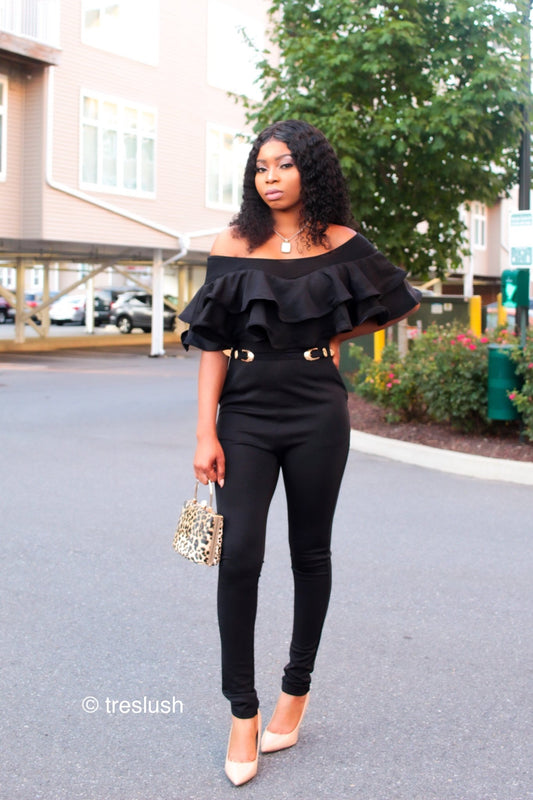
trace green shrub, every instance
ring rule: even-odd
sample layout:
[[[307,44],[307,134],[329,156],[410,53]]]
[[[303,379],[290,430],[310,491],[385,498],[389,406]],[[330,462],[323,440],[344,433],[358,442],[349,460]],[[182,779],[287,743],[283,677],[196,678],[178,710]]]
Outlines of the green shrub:
[[[389,410],[387,417],[388,421],[396,421],[407,416],[410,410],[410,396],[411,388],[404,373],[404,365],[401,359],[397,346],[393,344],[385,347],[383,351],[381,360],[377,362],[363,352],[360,358],[360,367],[354,378],[354,390],[363,397]],[[350,349],[358,346],[350,344]]]
[[[384,349],[381,362],[375,362],[368,357],[363,360],[354,381],[354,388],[357,393],[387,409],[389,421],[417,419],[451,424],[455,429],[462,431],[478,431],[487,427],[489,421],[487,413],[488,346],[492,342],[516,342],[516,337],[500,330],[478,338],[470,332],[465,333],[456,325],[432,325],[426,332],[411,342],[407,355],[401,360],[397,347],[389,345]],[[530,371],[530,396],[533,389],[533,367]]]
[[[509,397],[520,413],[522,418],[525,434],[530,441],[533,441],[533,338],[528,338],[524,349],[518,348],[512,352],[512,357],[516,364],[516,371],[518,375],[522,377],[523,381],[522,387],[509,393]]]

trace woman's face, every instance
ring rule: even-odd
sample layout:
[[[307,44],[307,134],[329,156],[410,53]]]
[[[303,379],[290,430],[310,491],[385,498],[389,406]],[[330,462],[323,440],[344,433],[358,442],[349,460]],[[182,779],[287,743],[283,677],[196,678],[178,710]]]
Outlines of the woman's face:
[[[262,145],[258,153],[256,163],[255,185],[258,193],[265,203],[273,210],[285,211],[301,207],[301,182],[300,175],[288,146],[280,141],[273,139]]]

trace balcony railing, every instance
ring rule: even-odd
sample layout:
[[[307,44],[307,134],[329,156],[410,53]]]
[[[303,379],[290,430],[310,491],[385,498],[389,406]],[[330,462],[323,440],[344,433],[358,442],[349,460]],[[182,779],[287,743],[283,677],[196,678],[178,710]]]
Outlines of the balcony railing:
[[[0,33],[5,33],[24,38],[55,48],[60,48],[60,0],[0,0]]]

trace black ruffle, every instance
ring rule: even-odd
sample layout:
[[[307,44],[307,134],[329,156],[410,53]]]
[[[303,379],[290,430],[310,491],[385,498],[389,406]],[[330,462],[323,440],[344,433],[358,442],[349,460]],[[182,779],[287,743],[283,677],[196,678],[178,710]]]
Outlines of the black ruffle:
[[[419,293],[407,283],[405,271],[393,265],[359,234],[340,247],[319,256],[291,260],[246,259],[214,256],[209,258],[206,282],[179,317],[191,326],[181,337],[186,348],[192,345],[208,350],[225,349],[239,343],[267,340],[273,348],[304,347],[326,341],[336,334],[346,332],[373,317],[380,325],[405,314],[419,302]]]

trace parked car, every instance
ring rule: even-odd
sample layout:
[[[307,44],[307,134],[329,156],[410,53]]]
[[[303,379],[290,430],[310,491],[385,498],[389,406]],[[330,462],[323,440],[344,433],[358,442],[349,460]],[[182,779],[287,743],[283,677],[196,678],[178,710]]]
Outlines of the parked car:
[[[65,323],[76,323],[82,325],[85,321],[85,297],[82,295],[65,295],[55,302],[50,307],[50,321],[55,324],[62,325]]]
[[[70,323],[83,325],[86,321],[86,297],[83,295],[74,295],[66,294],[54,303],[50,308],[50,321],[55,324],[62,325],[66,323]],[[96,290],[94,298],[94,321],[96,326],[107,324],[110,318],[111,304],[111,297],[110,290]]]
[[[28,292],[24,294],[25,311],[29,308],[36,308],[41,305],[42,301],[42,293],[37,293]],[[16,311],[14,307],[9,307],[8,312],[9,317],[14,320],[16,315]],[[42,320],[37,316],[32,316],[31,320],[32,319],[35,323],[40,324]]]
[[[141,290],[132,290],[123,292],[112,305],[110,321],[118,327],[121,333],[128,334],[135,328],[140,328],[145,332],[150,332],[152,325],[152,295]],[[163,314],[164,330],[172,330],[176,313],[165,305]],[[174,300],[169,295],[168,300]]]
[[[11,306],[4,297],[0,295],[0,324],[6,323],[11,316],[9,313]]]
[[[131,289],[121,288],[114,288],[106,287],[95,290],[95,325],[102,325],[110,323],[111,319],[111,309],[112,305],[121,295],[127,291],[131,291]]]

